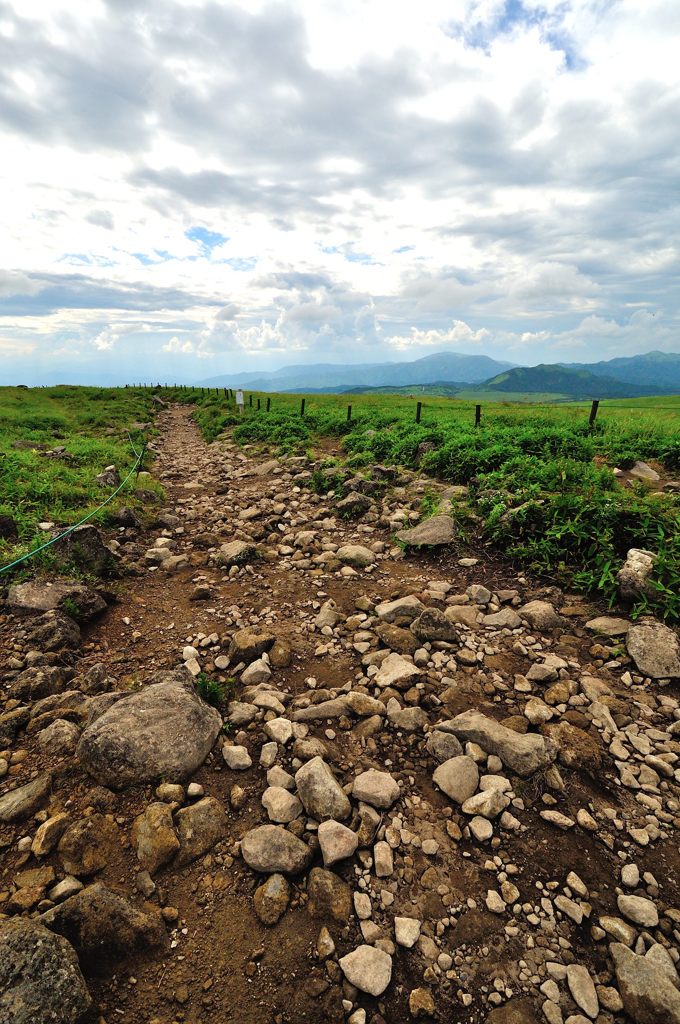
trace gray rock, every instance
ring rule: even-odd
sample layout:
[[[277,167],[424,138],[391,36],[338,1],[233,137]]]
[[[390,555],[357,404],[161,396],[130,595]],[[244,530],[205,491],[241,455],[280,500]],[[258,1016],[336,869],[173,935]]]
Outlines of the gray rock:
[[[411,623],[411,630],[420,642],[435,641],[441,641],[449,643],[456,643],[460,640],[456,628],[443,612],[435,608],[427,608]]]
[[[485,615],[482,620],[483,625],[489,627],[515,629],[522,625],[522,621],[519,615],[512,609],[506,607],[495,613]]]
[[[388,810],[401,794],[398,783],[389,773],[378,771],[373,768],[363,772],[354,779],[352,793],[355,799],[382,810]]]
[[[358,989],[375,997],[379,996],[386,990],[390,983],[392,975],[392,959],[389,954],[373,946],[362,945],[339,960],[339,964],[347,980]]]
[[[609,948],[614,964],[618,986],[626,1014],[637,1024],[680,1024],[680,993],[663,969],[647,957],[635,955],[626,945],[619,943],[612,943]]]
[[[459,739],[476,743],[488,754],[496,754],[505,765],[518,775],[526,778],[554,761],[557,751],[556,744],[537,734],[519,734],[505,727],[480,712],[469,710],[448,721],[438,723],[438,728],[451,733]]]
[[[421,670],[402,656],[393,652],[385,658],[373,679],[374,684],[381,688],[392,686],[402,689],[409,688],[413,680],[421,676]]]
[[[77,527],[52,546],[51,552],[63,562],[74,564],[81,569],[101,577],[111,574],[117,561],[114,556],[104,543],[100,533],[92,524]]]
[[[404,621],[412,622],[424,611],[425,607],[421,601],[413,595],[386,602],[380,603],[375,607],[375,612],[382,621],[389,623]]]
[[[388,720],[395,728],[404,732],[409,733],[424,729],[428,725],[429,721],[427,713],[420,707],[411,707],[395,710],[390,710],[388,706]]]
[[[219,552],[218,559],[222,565],[229,567],[243,565],[253,561],[257,556],[257,547],[252,543],[239,540],[235,541],[221,545]]]
[[[447,733],[435,728],[428,736],[426,742],[425,747],[428,753],[437,761],[441,763],[463,754],[463,749],[459,741],[454,735]]]
[[[654,679],[661,678],[680,678],[680,643],[676,634],[673,630],[657,621],[650,620],[631,626],[626,637],[627,652],[633,659],[639,671],[644,675]]]
[[[253,870],[263,873],[280,873],[293,875],[301,873],[308,867],[312,857],[310,847],[280,825],[262,825],[247,832],[241,841],[241,853],[245,861]]]
[[[61,756],[72,754],[76,749],[80,734],[80,730],[73,722],[62,719],[56,719],[48,726],[37,734],[37,742],[43,752],[55,756]]]
[[[283,787],[277,786],[269,786],[262,795],[261,801],[268,814],[270,821],[281,824],[286,824],[296,819],[302,813],[303,805],[299,799]]]
[[[518,615],[532,627],[539,630],[548,631],[561,626],[562,620],[553,605],[546,601],[534,600],[522,606],[518,610]]]
[[[649,466],[646,462],[637,460],[629,471],[629,475],[635,479],[650,483],[654,483],[660,480],[659,474]]]
[[[413,528],[399,531],[396,535],[397,539],[408,546],[437,546],[450,545],[456,540],[457,532],[453,519],[448,515],[435,515],[423,521]]]
[[[356,833],[338,821],[328,820],[319,824],[318,837],[325,867],[329,867],[335,863],[353,855],[358,847],[358,837]]]
[[[577,964],[568,964],[567,969],[567,982],[574,1002],[593,1020],[597,1017],[599,1010],[599,1002],[594,983],[588,971],[584,966]]]
[[[590,620],[585,623],[585,628],[596,634],[612,637],[625,636],[628,632],[631,626],[631,622],[621,617],[611,616],[599,616]]]
[[[433,775],[433,781],[449,798],[458,804],[462,804],[477,791],[479,780],[479,771],[473,758],[463,755],[453,757],[438,766]]]
[[[62,610],[80,620],[88,620],[106,609],[106,603],[98,593],[87,585],[71,581],[57,581],[50,583],[31,581],[9,587],[8,604],[12,607],[39,611]]]
[[[222,726],[221,714],[200,700],[192,685],[170,678],[119,700],[84,730],[77,749],[77,754],[84,767],[101,783],[115,789],[162,779],[173,782],[183,781],[196,771],[208,755]]]
[[[227,829],[227,820],[225,811],[220,802],[212,797],[205,797],[194,804],[178,810],[175,817],[180,848],[176,858],[176,865],[182,866],[203,855],[225,836]]]
[[[8,792],[0,797],[0,823],[12,823],[24,820],[36,812],[46,801],[51,790],[52,780],[51,774],[44,774],[24,785]]]
[[[141,912],[122,896],[100,883],[96,883],[75,894],[56,907],[43,914],[40,920],[47,928],[65,937],[77,951],[83,967],[96,973],[106,970],[109,962],[115,962],[167,945],[167,936],[159,915]]]
[[[222,749],[223,758],[228,767],[233,770],[246,770],[252,766],[252,759],[246,747],[241,745],[225,744]]]
[[[360,545],[348,544],[340,547],[336,554],[341,563],[357,568],[365,568],[374,564],[376,560],[375,554],[365,547]]]
[[[652,552],[642,549],[631,548],[627,553],[625,563],[616,575],[619,596],[624,601],[636,602],[643,595],[651,596],[653,589],[649,581],[653,572],[656,555]]]
[[[351,806],[348,798],[335,778],[331,770],[322,758],[317,756],[311,759],[298,770],[295,777],[298,793],[308,815],[320,821],[331,819],[342,821],[348,817],[351,811]]]
[[[5,1024],[78,1024],[91,1006],[91,999],[79,966],[75,951],[65,938],[52,933],[36,921],[20,918],[0,921],[0,1020]]]
[[[657,908],[652,900],[634,895],[620,894],[617,898],[618,908],[625,918],[644,928],[652,928],[657,926],[659,920]]]

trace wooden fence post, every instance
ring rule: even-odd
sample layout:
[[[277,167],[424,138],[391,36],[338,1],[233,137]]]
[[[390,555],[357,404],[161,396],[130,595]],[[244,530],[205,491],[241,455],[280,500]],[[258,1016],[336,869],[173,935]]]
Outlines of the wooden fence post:
[[[599,406],[599,400],[593,400],[590,413],[589,420],[589,426],[592,427],[594,426]]]
[[[417,403],[416,414],[416,423],[421,423],[422,402],[418,401]]]
[[[475,426],[479,428],[481,421],[481,405],[475,405]]]
[[[257,410],[260,411],[261,405],[261,401],[259,397],[257,399]]]
[[[352,416],[352,406],[350,403],[347,408],[347,422],[351,422]]]
[[[268,412],[270,411],[271,403],[271,398],[269,397],[267,398],[266,411]]]
[[[305,406],[306,402],[305,398],[302,398],[301,401],[300,415],[304,417],[305,411]]]
[[[249,405],[252,409],[253,401],[253,397],[251,392],[249,395]]]

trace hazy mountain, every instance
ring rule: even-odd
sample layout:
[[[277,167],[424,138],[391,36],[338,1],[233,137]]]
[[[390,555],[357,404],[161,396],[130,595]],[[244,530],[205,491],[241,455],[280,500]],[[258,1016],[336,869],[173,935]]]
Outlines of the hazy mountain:
[[[661,386],[672,391],[680,392],[680,353],[651,352],[630,357],[620,357],[594,363],[560,364],[572,369],[584,369],[597,376],[604,376],[628,383],[640,385],[650,385],[657,389]]]
[[[249,390],[270,391],[343,390],[369,383],[373,386],[405,386],[431,383],[435,381],[459,381],[463,383],[478,383],[516,364],[496,360],[484,355],[467,355],[450,352],[432,354],[414,361],[390,363],[342,364],[323,364],[287,366],[272,373],[251,373],[225,374],[197,382],[201,386],[240,386]]]
[[[630,397],[642,397],[650,395],[671,393],[673,389],[658,385],[643,385],[627,383],[611,377],[593,374],[587,369],[575,369],[555,364],[540,364],[533,367],[518,367],[502,373],[485,382],[483,390],[503,392],[537,392],[566,395],[573,398],[589,398],[596,399]]]

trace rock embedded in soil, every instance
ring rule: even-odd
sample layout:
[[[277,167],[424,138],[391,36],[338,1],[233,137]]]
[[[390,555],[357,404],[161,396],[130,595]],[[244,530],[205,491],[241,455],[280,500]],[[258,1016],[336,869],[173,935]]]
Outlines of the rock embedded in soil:
[[[653,679],[666,678],[680,678],[680,642],[676,633],[670,628],[657,621],[651,620],[632,625],[626,636],[626,644],[628,653],[633,659],[639,671],[644,675]]]
[[[257,888],[254,894],[254,908],[258,918],[264,924],[270,927],[276,925],[288,908],[290,897],[290,885],[284,876],[277,873],[269,876],[264,883]]]
[[[650,583],[650,578],[653,572],[656,555],[652,552],[643,549],[631,548],[627,553],[625,562],[616,575],[619,596],[624,602],[637,602],[642,595],[653,596],[654,588]]]
[[[22,918],[0,921],[0,1021],[10,1024],[80,1024],[91,1005],[91,998],[79,966],[76,952],[66,939],[51,932],[39,922]]]
[[[219,562],[226,567],[245,565],[257,558],[257,548],[255,544],[239,540],[237,540],[221,545],[218,556]]]
[[[298,794],[307,813],[318,821],[332,819],[343,821],[348,817],[351,811],[350,801],[340,786],[331,770],[322,758],[317,756],[311,759],[297,771],[295,778]]]
[[[10,586],[8,596],[8,605],[14,608],[41,611],[64,610],[69,614],[69,607],[75,610],[78,619],[85,620],[92,618],[106,609],[106,602],[97,592],[87,585],[70,581],[54,581],[50,583],[30,581]]]
[[[357,834],[340,822],[332,820],[326,820],[320,824],[317,832],[325,868],[329,867],[335,863],[352,856],[357,849],[359,840]]]
[[[557,751],[554,743],[537,734],[519,734],[481,713],[470,709],[450,720],[436,724],[438,728],[451,733],[459,739],[476,743],[488,754],[496,754],[510,770],[523,777],[527,777],[552,763]]]
[[[162,802],[154,802],[147,807],[144,812],[135,819],[132,830],[132,840],[141,867],[152,875],[171,860],[180,847],[180,842],[175,831],[170,806]]]
[[[462,804],[476,792],[479,782],[479,771],[475,762],[471,757],[463,755],[453,757],[438,766],[433,775],[433,781],[449,798],[458,804]]]
[[[337,552],[337,557],[343,564],[351,566],[355,568],[366,568],[374,564],[376,560],[375,554],[365,547],[360,545],[352,544],[348,544],[340,547]]]
[[[52,782],[52,774],[44,774],[25,784],[0,796],[0,822],[5,824],[23,821],[37,811],[46,801],[51,790]]]
[[[308,846],[289,831],[279,825],[261,825],[247,832],[241,840],[241,854],[247,865],[254,870],[261,873],[278,873],[294,875],[299,874],[308,867],[313,855]]]
[[[227,827],[226,813],[220,802],[215,797],[205,797],[195,803],[177,811],[175,818],[180,848],[176,858],[176,866],[184,866],[207,852],[226,835]]]
[[[624,1011],[637,1024],[680,1024],[680,992],[667,973],[647,956],[638,956],[622,943],[612,943],[609,948],[614,964],[619,991],[623,1002]]]
[[[518,609],[519,616],[528,623],[533,628],[544,631],[548,631],[560,627],[563,621],[555,609],[553,605],[545,601],[535,600],[529,602]]]
[[[451,545],[456,539],[457,533],[454,521],[449,515],[435,515],[423,521],[413,528],[399,531],[396,536],[399,541],[410,547]]]
[[[100,883],[89,886],[42,915],[41,922],[52,931],[64,936],[76,950],[84,968],[100,974],[106,970],[109,962],[114,962],[167,945],[167,937],[160,915],[142,912],[122,896]]]
[[[347,980],[359,990],[376,997],[381,995],[389,986],[392,975],[392,959],[389,954],[373,946],[362,945],[339,960],[339,964]]]
[[[51,549],[53,555],[67,565],[74,564],[79,568],[100,577],[112,575],[117,561],[109,548],[104,544],[101,534],[92,524],[75,527],[53,545]]]
[[[342,924],[346,924],[351,916],[352,906],[351,891],[349,885],[333,872],[322,868],[313,868],[308,877],[307,886],[308,899],[307,910],[310,916],[317,919],[330,919]]]
[[[66,829],[58,844],[57,849],[64,870],[69,874],[79,877],[86,877],[97,873],[107,865],[120,846],[120,837],[118,828],[111,819],[101,814],[94,814],[74,822]]]
[[[370,769],[359,774],[354,780],[352,788],[352,794],[355,799],[368,804],[381,810],[388,810],[401,794],[398,783],[389,773],[379,771],[375,769]]]
[[[175,782],[183,781],[193,774],[207,757],[222,726],[222,719],[218,712],[200,700],[192,685],[171,678],[164,682],[156,683],[119,700],[84,730],[76,753],[86,770],[102,784],[117,789],[162,779]]]

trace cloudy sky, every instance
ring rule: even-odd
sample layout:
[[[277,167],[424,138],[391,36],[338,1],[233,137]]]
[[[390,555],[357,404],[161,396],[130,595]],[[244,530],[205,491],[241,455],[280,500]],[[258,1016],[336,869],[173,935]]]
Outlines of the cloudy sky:
[[[407,360],[442,350],[482,352],[516,362],[587,361],[655,349],[680,352],[679,230],[680,188],[680,4],[673,0],[170,0],[0,0],[0,382],[97,378],[194,380],[233,370],[274,368],[290,363]]]

